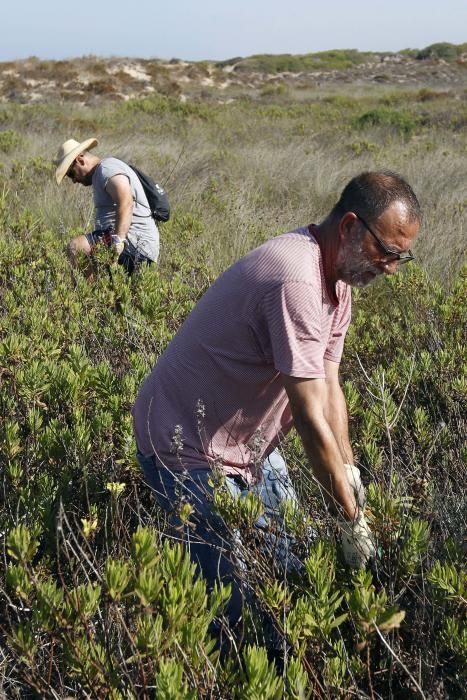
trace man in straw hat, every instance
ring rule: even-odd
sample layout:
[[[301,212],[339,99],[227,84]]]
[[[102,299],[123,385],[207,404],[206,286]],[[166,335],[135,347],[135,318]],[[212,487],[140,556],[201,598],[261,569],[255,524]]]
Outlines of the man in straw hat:
[[[67,252],[72,265],[76,265],[77,256],[81,253],[90,256],[97,244],[104,244],[114,249],[118,262],[131,274],[137,266],[143,263],[150,264],[158,260],[159,250],[159,233],[140,180],[130,166],[117,158],[107,157],[102,159],[89,151],[99,144],[96,138],[89,138],[81,143],[71,138],[62,144],[54,161],[57,166],[55,175],[57,183],[61,183],[65,176],[71,179],[73,183],[93,187],[95,211],[95,231],[73,238],[68,245]]]

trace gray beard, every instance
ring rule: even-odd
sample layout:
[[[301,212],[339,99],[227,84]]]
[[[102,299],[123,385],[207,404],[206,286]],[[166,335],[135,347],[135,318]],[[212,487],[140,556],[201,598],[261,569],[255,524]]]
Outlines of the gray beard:
[[[373,263],[369,261],[365,258],[362,245],[354,245],[341,249],[338,256],[337,265],[338,278],[342,280],[351,286],[360,287],[364,287],[370,284],[378,276],[382,274],[382,270]]]

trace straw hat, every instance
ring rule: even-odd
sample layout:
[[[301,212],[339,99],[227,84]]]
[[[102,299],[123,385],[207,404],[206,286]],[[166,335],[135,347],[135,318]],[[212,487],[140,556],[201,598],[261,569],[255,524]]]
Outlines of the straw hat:
[[[70,139],[63,143],[59,149],[56,157],[53,162],[58,166],[55,173],[57,184],[61,183],[71,165],[78,155],[87,150],[93,148],[99,144],[96,138],[91,138],[80,143],[74,139]]]

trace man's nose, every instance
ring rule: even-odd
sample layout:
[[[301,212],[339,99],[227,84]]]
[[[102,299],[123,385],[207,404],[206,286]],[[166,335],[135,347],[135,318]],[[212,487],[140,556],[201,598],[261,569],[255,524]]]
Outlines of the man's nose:
[[[385,274],[393,274],[398,271],[397,270],[399,265],[399,260],[395,259],[396,260],[389,261],[384,263],[383,268]]]

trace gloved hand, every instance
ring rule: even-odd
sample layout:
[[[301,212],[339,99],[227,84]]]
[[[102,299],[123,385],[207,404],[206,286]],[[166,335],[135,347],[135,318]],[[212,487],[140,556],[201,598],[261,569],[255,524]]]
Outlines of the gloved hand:
[[[123,251],[124,249],[125,243],[125,239],[124,239],[119,236],[115,234],[111,234],[111,247],[114,249],[115,253],[115,257],[118,258]]]
[[[365,566],[370,559],[375,558],[376,554],[376,550],[374,540],[365,518],[364,514],[360,511],[358,516],[352,521],[348,521],[341,517],[337,518],[341,534],[341,540],[344,557],[348,565],[353,568],[361,568]]]
[[[348,481],[353,491],[357,504],[362,511],[365,507],[366,503],[366,495],[364,487],[361,480],[360,471],[357,467],[351,464],[344,464]]]
[[[112,249],[115,258],[117,259],[123,251],[126,239],[123,238],[117,234],[113,233],[113,229],[111,225],[103,231],[100,239],[103,244],[107,247]]]

